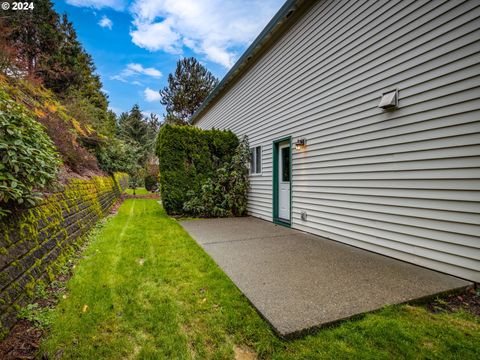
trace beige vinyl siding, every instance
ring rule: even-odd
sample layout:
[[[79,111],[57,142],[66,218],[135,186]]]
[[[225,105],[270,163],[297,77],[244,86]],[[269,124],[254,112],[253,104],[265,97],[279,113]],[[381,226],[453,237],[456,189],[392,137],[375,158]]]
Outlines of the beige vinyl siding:
[[[307,139],[306,151],[292,150],[292,227],[479,282],[480,280],[480,1],[393,1],[319,1],[295,24],[225,93],[196,122],[202,128],[229,128],[239,135],[248,134],[251,146],[262,145],[262,176],[252,176],[249,203],[249,214],[272,221],[272,141],[287,136]],[[382,91],[399,89],[400,107],[391,113],[377,108]],[[300,211],[307,211],[307,221],[301,221]]]

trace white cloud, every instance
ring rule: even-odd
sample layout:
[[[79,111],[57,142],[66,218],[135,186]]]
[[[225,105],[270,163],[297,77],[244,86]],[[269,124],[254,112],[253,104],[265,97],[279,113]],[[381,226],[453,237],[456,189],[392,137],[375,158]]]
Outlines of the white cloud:
[[[259,33],[282,4],[284,0],[237,0],[233,1],[213,0],[135,0],[130,8],[133,16],[133,28],[130,33],[133,43],[140,47],[153,51],[163,50],[169,53],[179,54],[184,45],[209,60],[222,65],[228,68],[232,66],[238,55],[234,48],[247,46]]]
[[[120,75],[115,75],[110,77],[112,78],[110,79],[120,81],[125,83],[129,83],[128,82],[125,78]]]
[[[155,78],[159,78],[163,75],[159,70],[151,67],[145,68],[141,64],[135,63],[128,63],[126,68],[122,70],[120,74],[112,76],[111,79],[116,80],[123,82],[128,83],[128,78],[136,76],[144,75],[149,76]],[[141,84],[137,81],[133,81],[132,84],[137,84],[135,85]]]
[[[108,17],[104,15],[101,19],[98,24],[102,27],[105,28],[112,29],[113,23]]]
[[[126,6],[126,0],[65,0],[68,4],[79,7],[89,7],[97,9],[107,8],[111,8],[118,11],[124,10]]]
[[[154,68],[150,67],[148,68],[144,68],[141,64],[133,63],[129,63],[124,71],[129,74],[128,75],[128,76],[132,75],[139,74],[147,75],[153,77],[158,78],[162,76],[162,73],[158,70]]]
[[[162,50],[170,53],[177,54],[181,54],[181,46],[179,46],[180,35],[172,30],[172,26],[171,21],[168,19],[161,22],[153,23],[143,23],[139,21],[133,21],[136,28],[135,30],[130,32],[133,43],[140,47],[153,51]]]
[[[159,92],[151,89],[152,88],[147,87],[144,91],[145,100],[148,102],[153,102],[160,101],[161,97]]]
[[[280,7],[284,0],[134,0],[129,8],[133,19],[130,33],[133,44],[151,51],[163,51],[174,54],[182,54],[182,47],[190,48],[193,52],[207,60],[220,64],[228,68],[232,66],[239,54],[238,52],[250,44]],[[71,5],[96,9],[111,8],[120,11],[125,10],[129,0],[65,0]],[[107,17],[105,26],[111,28]]]

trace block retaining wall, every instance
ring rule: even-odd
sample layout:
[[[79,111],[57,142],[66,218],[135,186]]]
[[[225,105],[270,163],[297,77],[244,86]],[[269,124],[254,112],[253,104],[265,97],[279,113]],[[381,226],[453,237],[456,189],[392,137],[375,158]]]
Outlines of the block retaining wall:
[[[109,210],[128,184],[128,176],[124,174],[116,174],[112,177],[96,177],[90,180],[72,180],[60,191],[50,195],[39,205],[11,216],[7,216],[0,221],[0,338],[2,338],[15,323],[18,310],[33,299],[35,286],[40,283],[46,284],[53,280],[72,252],[81,245],[83,237],[95,224],[99,220],[108,214]]]

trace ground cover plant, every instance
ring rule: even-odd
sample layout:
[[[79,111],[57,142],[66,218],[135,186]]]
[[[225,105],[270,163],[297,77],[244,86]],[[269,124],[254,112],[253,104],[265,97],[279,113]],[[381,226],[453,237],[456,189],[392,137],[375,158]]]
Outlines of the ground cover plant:
[[[297,340],[285,341],[278,338],[229,279],[173,218],[169,217],[155,199],[128,199],[121,206],[117,215],[109,219],[91,242],[68,284],[65,298],[52,313],[50,335],[43,344],[40,355],[47,353],[52,358],[56,356],[67,359],[109,359],[132,358],[171,359],[232,359],[241,353],[251,358],[280,359],[314,359],[323,358],[380,359],[387,358],[474,359],[480,357],[480,318],[463,311],[439,311],[433,313],[423,306],[391,306]]]

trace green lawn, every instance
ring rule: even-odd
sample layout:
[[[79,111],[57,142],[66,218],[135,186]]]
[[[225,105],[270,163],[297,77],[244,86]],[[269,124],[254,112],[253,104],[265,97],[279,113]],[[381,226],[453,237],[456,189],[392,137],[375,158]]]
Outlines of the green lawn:
[[[295,341],[280,341],[233,284],[176,221],[167,216],[157,201],[146,199],[131,199],[124,202],[117,215],[109,219],[88,247],[68,285],[68,293],[55,310],[49,338],[44,342],[42,351],[47,351],[50,355],[63,353],[63,358],[72,359],[136,359],[234,359],[234,347],[246,347],[254,350],[259,358],[276,359],[313,359],[324,358],[379,359],[392,358],[469,359],[480,358],[480,320],[464,312],[433,314],[418,306],[392,306]]]
[[[144,188],[136,188],[135,193],[137,195],[146,195],[151,193]],[[129,188],[125,190],[125,193],[129,195],[133,195],[133,189]]]

